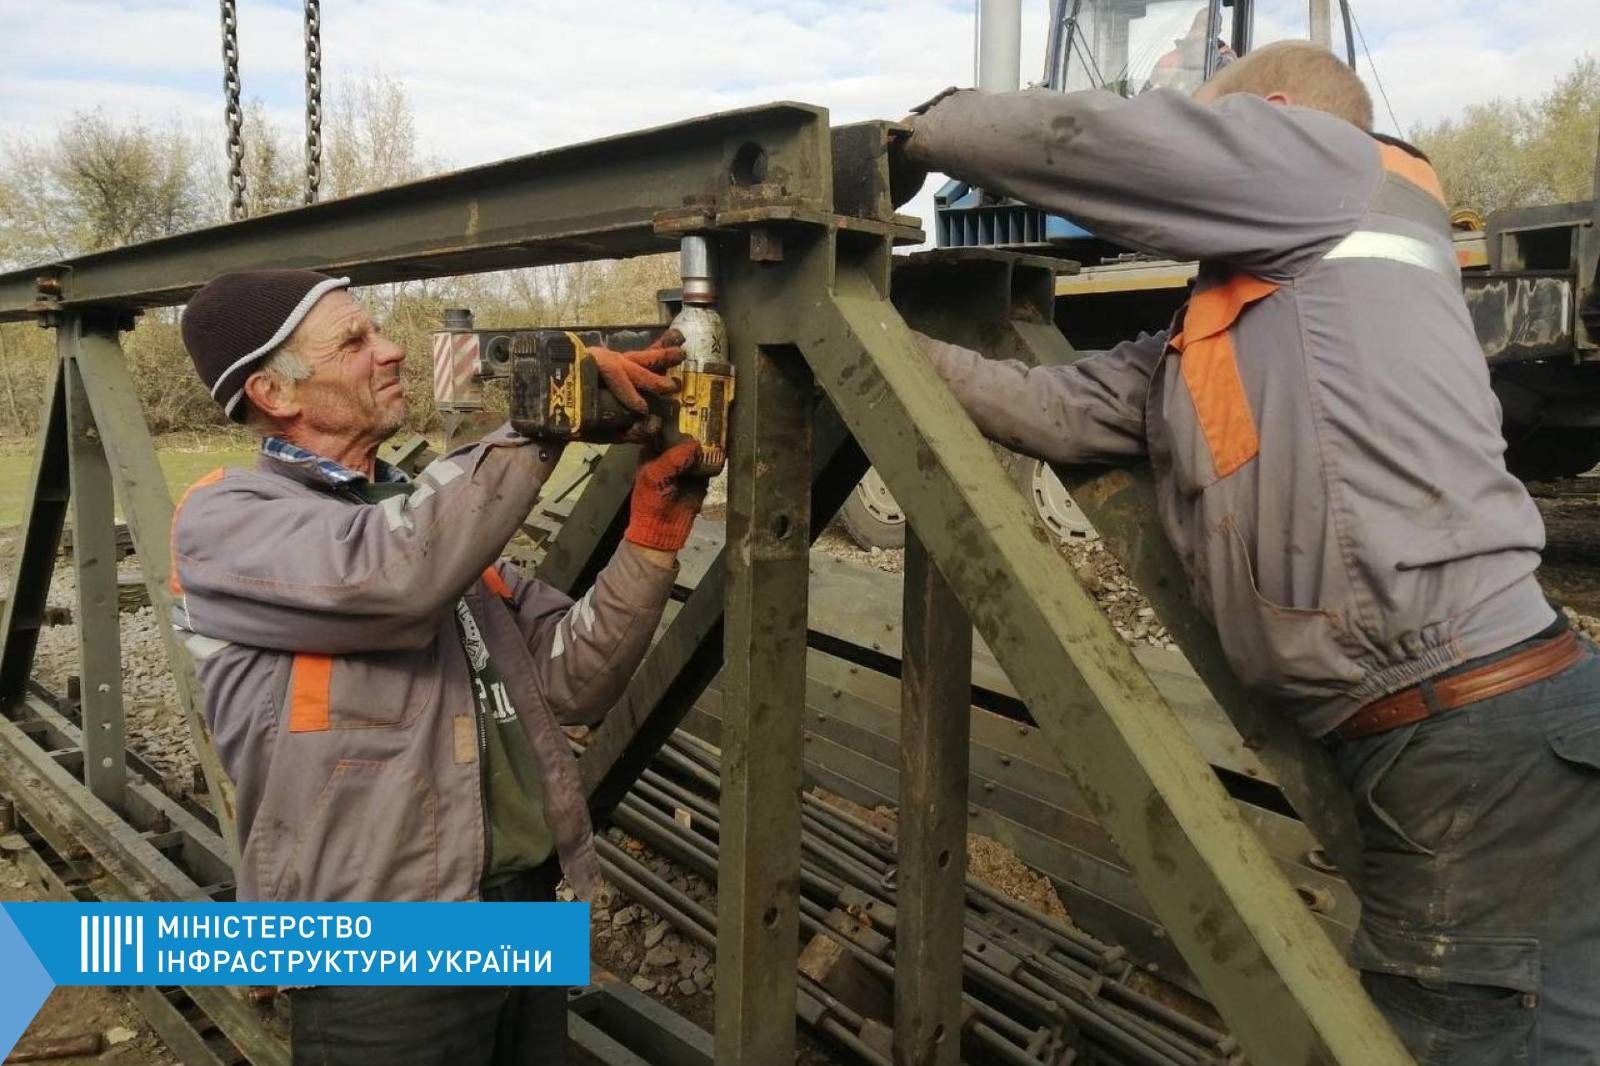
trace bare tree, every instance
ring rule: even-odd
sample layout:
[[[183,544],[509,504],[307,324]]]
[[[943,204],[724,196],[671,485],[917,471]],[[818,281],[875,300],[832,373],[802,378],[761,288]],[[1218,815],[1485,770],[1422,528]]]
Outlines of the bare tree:
[[[419,178],[444,169],[437,157],[419,155],[414,114],[402,83],[384,74],[371,72],[335,85],[324,138],[324,181],[329,195],[337,197],[387,187]]]
[[[196,186],[197,147],[177,123],[155,128],[137,122],[118,127],[99,111],[76,114],[50,143],[13,142],[7,146],[5,173],[0,186],[0,238],[5,242],[0,254],[15,261],[62,256],[143,241],[193,228],[205,218]]]

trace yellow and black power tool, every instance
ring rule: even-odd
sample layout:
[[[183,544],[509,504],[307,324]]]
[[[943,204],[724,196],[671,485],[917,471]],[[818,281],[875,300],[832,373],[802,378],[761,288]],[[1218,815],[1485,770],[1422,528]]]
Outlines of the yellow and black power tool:
[[[607,443],[623,440],[640,416],[623,406],[605,386],[590,348],[600,345],[602,338],[586,331],[539,330],[514,332],[510,340],[512,428],[533,439]],[[725,467],[729,409],[733,396],[733,376],[718,325],[696,315],[692,325],[681,315],[674,327],[685,333],[686,360],[666,373],[681,385],[672,396],[646,395],[653,415],[660,419],[664,447],[689,438],[700,444],[700,461],[695,473],[711,477]]]
[[[641,416],[623,406],[604,384],[590,349],[634,350],[646,346],[664,331],[660,327],[593,330],[528,329],[498,330],[474,329],[468,311],[446,312],[445,328],[434,334],[435,401],[441,410],[461,412],[483,409],[483,380],[510,378],[510,422],[518,432],[533,439],[611,443],[624,439]],[[700,445],[700,461],[693,473],[709,477],[721,472],[726,464],[729,410],[734,398],[734,380],[722,319],[711,306],[715,295],[705,239],[693,237],[683,239],[683,308],[669,327],[684,336],[685,362],[666,372],[681,384],[672,396],[646,395],[653,415],[661,421],[664,447],[692,438]]]

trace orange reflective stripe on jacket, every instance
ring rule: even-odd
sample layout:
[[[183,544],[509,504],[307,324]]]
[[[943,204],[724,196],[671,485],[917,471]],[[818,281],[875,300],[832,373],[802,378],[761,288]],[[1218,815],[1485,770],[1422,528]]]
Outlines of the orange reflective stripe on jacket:
[[[1182,330],[1171,342],[1180,352],[1180,371],[1197,413],[1197,420],[1208,446],[1217,478],[1228,476],[1259,454],[1259,436],[1238,368],[1230,330],[1246,306],[1271,294],[1279,285],[1240,272],[1223,284],[1195,293],[1185,312]]]
[[[1378,143],[1380,158],[1385,171],[1398,176],[1418,186],[1444,206],[1447,201],[1442,185],[1434,169],[1427,161],[1393,145]]]
[[[333,658],[328,655],[300,653],[295,655],[291,669],[288,717],[290,732],[327,731],[330,727],[330,695]]]

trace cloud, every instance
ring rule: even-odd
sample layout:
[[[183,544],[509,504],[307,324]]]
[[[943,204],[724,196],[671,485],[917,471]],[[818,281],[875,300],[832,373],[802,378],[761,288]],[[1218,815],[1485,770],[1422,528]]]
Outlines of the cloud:
[[[420,148],[452,165],[468,165],[755,103],[791,98],[829,107],[836,122],[897,116],[941,87],[972,81],[974,12],[971,0],[867,0],[863,2],[748,0],[595,0],[583,3],[506,3],[487,0],[342,0],[322,7],[325,84],[330,94],[362,72],[381,71],[405,85],[415,110]],[[75,111],[101,107],[111,114],[162,123],[173,117],[222,137],[220,31],[215,7],[190,0],[65,0],[47,5],[0,0],[0,15],[8,27],[7,65],[0,72],[0,128],[15,136],[45,136]],[[1584,36],[1572,30],[1592,20],[1592,0],[1454,0],[1436,4],[1363,3],[1356,6],[1393,107],[1407,130],[1492,96],[1538,94],[1584,50]],[[239,34],[245,95],[263,98],[275,119],[298,131],[303,47],[300,6],[292,0],[239,0]],[[1046,0],[1024,0],[1022,78],[1039,78],[1046,32]],[[1304,0],[1261,0],[1264,21],[1277,23],[1276,33],[1302,32]],[[934,182],[917,203],[926,208]]]

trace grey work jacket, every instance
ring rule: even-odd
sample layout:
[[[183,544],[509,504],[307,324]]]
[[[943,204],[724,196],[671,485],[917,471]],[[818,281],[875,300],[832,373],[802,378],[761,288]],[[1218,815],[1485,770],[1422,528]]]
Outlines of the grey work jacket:
[[[218,470],[192,487],[175,513],[172,540],[176,623],[197,663],[208,723],[223,766],[235,784],[242,863],[237,873],[239,899],[275,901],[456,901],[477,899],[486,863],[482,741],[453,606],[465,597],[519,715],[543,775],[545,810],[565,873],[581,894],[598,876],[588,817],[574,759],[558,723],[593,723],[617,700],[656,629],[675,575],[624,544],[578,603],[496,561],[555,465],[557,453],[504,433],[444,456],[421,473],[415,492],[369,505],[330,484],[314,465],[262,458],[256,470]]]
[[[1283,704],[1310,735],[1321,736],[1367,702],[1463,661],[1529,638],[1555,618],[1534,577],[1544,539],[1542,522],[1524,487],[1505,471],[1499,409],[1464,302],[1438,180],[1424,161],[1325,113],[1233,94],[1210,106],[1158,89],[1128,101],[1108,92],[956,93],[911,121],[910,157],[925,165],[1071,218],[1098,235],[1164,256],[1201,260],[1197,289],[1168,332],[1131,341],[1064,367],[1026,368],[923,338],[936,367],[985,434],[1019,451],[1060,464],[1115,462],[1148,456],[1157,480],[1161,521],[1240,678]]]

